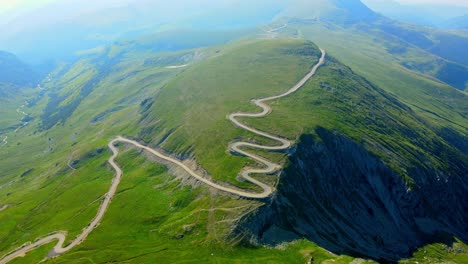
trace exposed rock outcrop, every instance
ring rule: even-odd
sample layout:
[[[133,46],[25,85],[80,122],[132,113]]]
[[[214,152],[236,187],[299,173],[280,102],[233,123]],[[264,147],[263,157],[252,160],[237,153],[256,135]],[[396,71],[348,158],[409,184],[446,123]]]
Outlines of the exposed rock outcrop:
[[[403,180],[377,157],[349,139],[320,127],[316,132],[318,136],[303,135],[295,153],[290,156],[289,165],[283,172],[277,192],[270,204],[263,207],[255,214],[248,217],[237,231],[253,235],[253,239],[260,243],[273,244],[304,237],[333,252],[368,257],[379,260],[395,261],[408,256],[418,247],[431,242],[450,242],[454,236],[468,242],[468,177],[465,173],[468,169],[466,160],[453,161],[457,165],[449,168],[450,172],[444,172],[417,167],[407,169],[408,174],[415,182],[410,188]]]

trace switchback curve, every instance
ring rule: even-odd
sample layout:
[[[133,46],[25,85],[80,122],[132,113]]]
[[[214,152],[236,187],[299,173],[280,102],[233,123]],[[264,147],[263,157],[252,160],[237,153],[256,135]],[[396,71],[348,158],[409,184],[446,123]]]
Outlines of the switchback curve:
[[[190,174],[191,176],[215,189],[247,198],[265,198],[272,194],[274,189],[270,186],[251,177],[250,174],[266,174],[273,173],[281,169],[281,166],[240,148],[247,147],[268,150],[283,150],[289,148],[293,142],[288,140],[250,127],[235,119],[241,117],[259,118],[264,117],[272,111],[271,107],[264,102],[281,98],[290,95],[299,89],[315,74],[317,70],[325,61],[326,52],[320,48],[322,54],[318,62],[305,77],[300,80],[297,84],[282,94],[259,99],[254,99],[253,103],[263,109],[257,113],[249,113],[239,112],[231,114],[228,117],[231,122],[238,127],[281,143],[279,146],[267,146],[240,141],[233,143],[229,146],[232,151],[251,158],[267,166],[262,169],[245,169],[241,172],[241,176],[250,182],[264,189],[259,193],[254,193],[223,186],[213,182],[196,173],[180,161],[151,148],[143,145],[133,140],[119,136],[109,142],[108,145],[113,154],[107,161],[116,172],[108,192],[105,194],[104,199],[99,208],[96,215],[88,225],[72,242],[65,246],[67,232],[63,231],[59,231],[52,233],[45,237],[37,239],[33,243],[25,244],[7,254],[0,259],[0,264],[5,264],[18,257],[22,257],[36,248],[52,242],[57,239],[57,243],[49,254],[49,257],[54,257],[64,253],[83,242],[87,237],[98,225],[102,219],[116,191],[122,176],[122,171],[119,166],[115,163],[115,159],[118,155],[120,151],[114,145],[119,142],[131,144],[138,148],[141,148],[162,159],[170,162],[180,167]]]

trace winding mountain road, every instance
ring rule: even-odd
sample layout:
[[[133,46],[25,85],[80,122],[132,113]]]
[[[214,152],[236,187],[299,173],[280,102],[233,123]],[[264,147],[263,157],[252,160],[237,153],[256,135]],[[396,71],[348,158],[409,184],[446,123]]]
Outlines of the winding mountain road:
[[[5,205],[0,206],[0,212],[6,209],[10,206],[9,204],[5,204]]]
[[[119,166],[115,163],[115,158],[118,156],[119,152],[115,145],[120,142],[134,145],[136,147],[145,150],[158,157],[179,166],[196,179],[215,189],[247,198],[265,198],[272,194],[274,189],[270,186],[251,177],[250,174],[270,174],[276,172],[281,169],[281,166],[254,154],[241,149],[241,148],[246,147],[268,150],[283,150],[289,148],[293,142],[288,140],[250,127],[240,122],[236,118],[248,117],[253,118],[260,118],[265,116],[270,113],[272,109],[265,102],[281,98],[290,95],[299,89],[315,74],[317,70],[325,61],[326,52],[321,48],[322,55],[318,62],[305,77],[294,86],[287,91],[279,95],[253,100],[254,104],[262,108],[262,111],[257,113],[249,113],[239,112],[231,114],[228,117],[231,122],[238,127],[281,143],[281,145],[275,146],[267,146],[245,142],[237,142],[233,143],[229,146],[232,151],[251,158],[266,166],[261,169],[253,169],[249,168],[245,169],[241,172],[241,176],[250,182],[260,187],[264,190],[258,194],[220,185],[209,180],[198,174],[184,164],[179,160],[132,140],[118,136],[107,144],[113,155],[109,158],[108,162],[115,171],[115,175],[109,189],[100,205],[96,215],[83,231],[72,241],[65,247],[65,243],[67,232],[63,231],[59,231],[52,233],[45,237],[36,240],[32,243],[27,243],[5,255],[0,260],[0,264],[5,264],[18,257],[23,257],[29,252],[40,246],[56,241],[58,242],[47,256],[54,257],[64,253],[83,242],[87,237],[98,225],[102,219],[112,199],[116,192],[122,176],[122,171]]]
[[[22,110],[29,104],[28,101],[24,101],[26,102],[18,108],[17,107],[16,112],[24,116],[24,117],[28,116],[28,114]],[[22,128],[29,124],[29,122],[25,122],[21,121],[24,119],[20,119],[21,124],[16,128],[14,132],[16,133],[17,132]]]
[[[36,248],[49,243],[57,239],[57,243],[49,254],[49,257],[55,257],[68,251],[85,240],[88,235],[95,229],[102,219],[116,191],[121,179],[122,171],[119,166],[115,163],[115,159],[119,153],[117,148],[114,145],[118,139],[118,138],[111,141],[108,145],[113,154],[109,159],[108,162],[116,172],[109,190],[105,195],[96,215],[86,228],[83,229],[82,233],[77,236],[71,243],[64,247],[67,233],[68,232],[62,231],[55,232],[30,244],[26,244],[6,255],[0,260],[0,264],[4,264],[18,257],[25,256],[26,253],[35,249]]]
[[[164,68],[169,69],[175,69],[187,67],[189,64],[182,64],[184,65],[179,65],[167,66]]]
[[[22,110],[21,109],[25,106],[23,105],[22,104],[21,108],[16,109],[16,112],[24,116],[27,116],[27,113]]]
[[[287,27],[288,25],[287,23],[282,26],[276,28],[270,29],[266,32],[268,33],[272,33],[280,30]]]
[[[28,101],[24,101],[26,102],[18,108],[17,107],[16,112],[24,116],[27,116],[28,114],[22,110],[25,108],[28,103]]]
[[[263,192],[255,195],[251,194],[250,198],[264,198],[270,195],[273,191],[272,187],[269,186],[250,177],[250,174],[270,174],[282,169],[281,165],[273,163],[263,158],[251,153],[245,151],[240,148],[244,147],[248,147],[266,150],[283,150],[287,149],[291,146],[292,142],[286,139],[264,132],[257,130],[239,122],[236,118],[241,117],[259,118],[264,117],[272,111],[271,107],[265,103],[265,102],[281,98],[290,95],[298,90],[315,74],[317,70],[325,61],[326,52],[322,49],[321,50],[322,55],[318,62],[306,76],[297,83],[297,84],[287,91],[281,94],[260,99],[254,99],[253,103],[261,108],[264,111],[257,113],[248,113],[240,112],[231,114],[228,118],[237,126],[241,128],[261,136],[280,142],[282,145],[274,146],[267,146],[244,142],[236,142],[230,145],[230,149],[242,155],[247,156],[266,166],[264,169],[246,169],[241,172],[241,176],[247,180],[259,186],[263,189]]]

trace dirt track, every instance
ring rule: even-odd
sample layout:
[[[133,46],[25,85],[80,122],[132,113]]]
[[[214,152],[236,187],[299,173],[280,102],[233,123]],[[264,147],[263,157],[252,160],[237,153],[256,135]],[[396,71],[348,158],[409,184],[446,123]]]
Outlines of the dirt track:
[[[117,148],[114,145],[116,138],[107,145],[114,154],[108,160],[109,163],[116,172],[109,190],[105,195],[96,215],[92,221],[88,225],[71,243],[64,247],[67,233],[64,231],[59,231],[40,239],[31,244],[27,244],[13,251],[5,256],[0,260],[0,264],[7,263],[15,258],[24,256],[28,252],[33,250],[36,248],[56,240],[58,241],[49,255],[51,257],[57,256],[68,251],[85,240],[88,235],[95,229],[102,219],[116,191],[121,179],[122,173],[121,169],[117,165],[114,160],[119,153]]]
[[[57,239],[57,243],[49,254],[49,257],[54,257],[64,253],[83,242],[87,237],[98,225],[102,219],[116,191],[122,176],[122,171],[119,166],[115,163],[115,159],[119,153],[114,144],[120,142],[134,145],[135,147],[143,149],[160,158],[170,162],[180,167],[190,174],[191,176],[215,189],[247,198],[263,198],[267,197],[273,193],[274,188],[251,177],[250,174],[266,174],[273,173],[281,169],[281,166],[254,154],[248,152],[241,149],[243,147],[248,147],[269,150],[283,150],[289,148],[293,142],[288,140],[247,126],[237,120],[238,117],[259,118],[266,116],[271,111],[271,107],[264,102],[281,98],[291,94],[299,89],[315,74],[317,70],[325,62],[325,51],[321,49],[322,55],[319,61],[306,76],[286,92],[279,95],[253,100],[253,103],[262,108],[262,112],[256,113],[246,113],[240,112],[231,114],[228,117],[236,126],[261,136],[280,142],[280,146],[267,146],[243,142],[236,142],[230,145],[231,150],[245,156],[247,156],[265,165],[265,168],[257,169],[245,169],[241,172],[241,176],[250,182],[257,185],[264,190],[258,194],[220,185],[209,180],[198,174],[178,160],[139,143],[133,140],[127,139],[119,136],[107,144],[113,155],[109,158],[108,162],[116,172],[108,192],[105,195],[96,215],[93,219],[73,241],[64,247],[67,233],[64,231],[58,231],[37,240],[33,243],[25,244],[9,253],[0,259],[0,264],[4,264],[18,257],[20,257],[40,246],[50,243]]]

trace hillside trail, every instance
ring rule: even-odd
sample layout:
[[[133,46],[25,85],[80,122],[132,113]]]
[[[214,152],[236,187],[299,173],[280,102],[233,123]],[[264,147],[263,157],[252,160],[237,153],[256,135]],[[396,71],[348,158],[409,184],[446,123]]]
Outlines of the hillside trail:
[[[286,22],[285,24],[279,27],[271,29],[268,30],[267,33],[271,33],[276,32],[282,29],[287,27],[288,25]]]
[[[22,110],[29,104],[28,101],[25,101],[20,107],[16,109],[16,112],[23,116],[23,117],[27,117],[28,115],[27,113]],[[22,128],[29,124],[29,122],[23,122],[23,119],[20,119],[21,124],[13,131],[16,133]]]
[[[189,64],[184,64],[182,65],[177,65],[167,66],[164,68],[169,69],[174,69],[183,68],[189,66]]]
[[[235,118],[260,118],[264,117],[272,111],[272,108],[265,102],[281,98],[289,95],[295,92],[303,86],[316,72],[318,68],[324,64],[326,52],[321,48],[321,57],[318,62],[307,75],[302,78],[299,82],[287,91],[281,94],[259,99],[254,99],[252,102],[261,108],[261,112],[255,113],[237,112],[229,115],[228,118],[232,123],[238,127],[264,137],[281,143],[277,146],[268,146],[239,141],[229,145],[230,150],[248,157],[266,166],[261,169],[249,168],[243,169],[240,174],[246,180],[260,187],[263,191],[258,193],[250,192],[230,187],[220,185],[198,174],[179,160],[132,140],[119,136],[110,141],[107,145],[113,154],[108,160],[111,167],[116,171],[110,187],[98,209],[97,213],[92,220],[75,239],[65,246],[67,232],[63,231],[59,231],[52,233],[45,237],[36,240],[32,243],[26,243],[2,257],[0,260],[0,264],[5,264],[18,257],[22,257],[34,249],[57,240],[57,243],[48,255],[48,257],[55,257],[64,253],[70,250],[84,241],[87,237],[99,224],[108,208],[111,201],[116,192],[122,176],[122,170],[115,162],[115,158],[118,156],[119,152],[115,145],[117,143],[127,143],[144,150],[160,158],[176,165],[186,171],[190,176],[207,185],[218,190],[246,198],[260,199],[268,197],[274,192],[274,188],[251,177],[250,174],[271,174],[278,171],[283,167],[264,158],[241,149],[242,147],[246,147],[267,150],[284,150],[289,148],[293,143],[288,140],[250,127],[240,122]]]
[[[5,205],[1,205],[0,208],[0,212],[6,209],[11,205],[7,204],[3,204]]]

